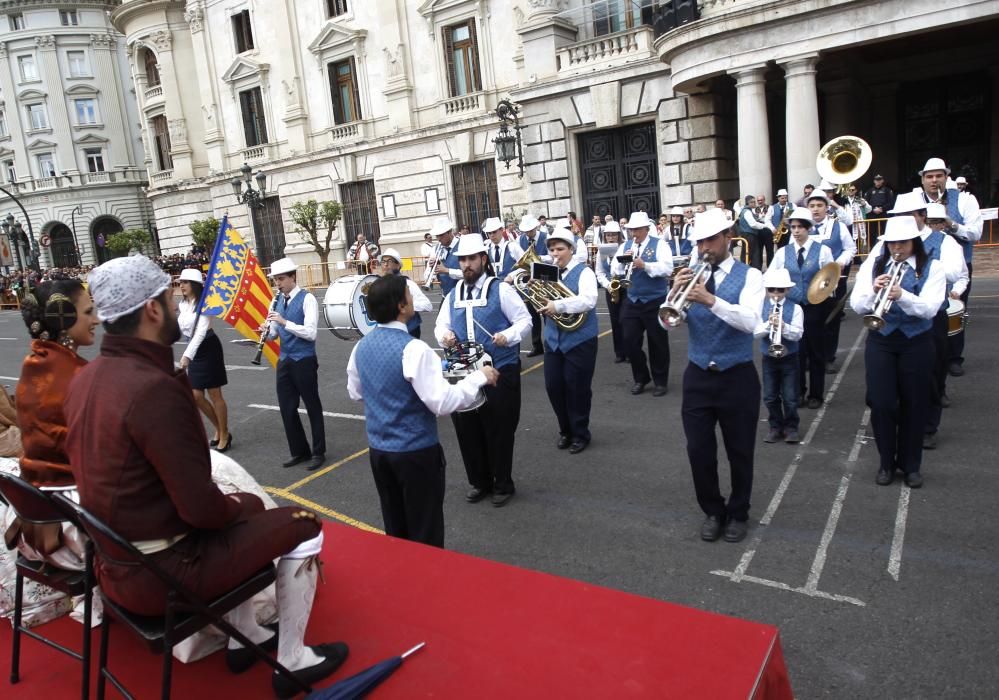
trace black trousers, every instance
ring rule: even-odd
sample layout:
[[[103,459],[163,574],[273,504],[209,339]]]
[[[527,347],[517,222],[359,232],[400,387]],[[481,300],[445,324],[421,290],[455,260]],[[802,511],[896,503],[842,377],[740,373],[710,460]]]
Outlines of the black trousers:
[[[931,330],[909,339],[898,330],[887,337],[872,331],[868,335],[865,351],[865,369],[867,389],[867,404],[871,410],[871,424],[880,457],[880,468],[891,472],[898,468],[905,473],[919,472],[921,467],[923,433],[930,401],[931,385],[926,369],[932,361],[933,349]]]
[[[372,472],[379,497],[386,534],[396,537],[443,548],[444,540],[444,522],[443,509],[446,459],[440,443],[419,450],[403,452],[386,452],[370,447],[369,456]]]
[[[838,313],[826,323],[824,328],[824,358],[826,363],[834,363],[837,354],[842,320],[845,316],[845,305],[842,305]],[[827,302],[826,316],[832,312],[838,302],[846,295],[847,277],[842,275],[837,285],[836,292]],[[849,276],[850,266],[847,266],[843,274]]]
[[[325,455],[326,449],[325,428],[323,410],[318,389],[318,361],[316,355],[296,361],[286,358],[279,360],[276,370],[276,382],[278,402],[291,456]],[[312,447],[310,451],[298,410],[300,400],[304,403],[310,423],[312,439]]]
[[[755,443],[760,411],[760,384],[755,365],[750,361],[720,372],[705,370],[692,363],[688,364],[683,377],[683,396],[681,414],[696,496],[700,507],[705,514],[742,521],[748,520],[753,479]],[[718,469],[716,426],[720,426],[731,473],[731,492],[727,504],[720,491]]]
[[[762,259],[762,253],[766,252],[766,258],[767,266],[772,265],[774,254],[774,232],[768,229],[758,231],[759,242],[761,249],[761,261]]]
[[[948,338],[949,354],[949,363],[963,365],[964,360],[963,355],[965,342],[966,328],[964,331]],[[969,278],[967,287],[960,297],[961,301],[965,304],[965,313],[968,309],[968,302],[972,281],[972,263],[967,263]]]
[[[605,297],[611,324],[612,336],[615,358],[625,357],[623,334],[620,317],[623,300],[619,300],[616,304],[611,302],[611,296],[609,291],[605,290]]]
[[[567,352],[547,350],[545,354],[544,370],[546,391],[557,418],[560,434],[575,440],[590,442],[591,435],[588,427],[592,401],[592,382],[597,357],[598,339],[594,337],[577,345]]]
[[[740,234],[740,236],[745,238],[749,244],[748,257],[749,265],[759,270],[762,269],[762,257],[760,235],[757,231],[752,232],[754,233]]]
[[[938,431],[943,409],[941,398],[946,392],[946,384],[948,373],[949,350],[948,337],[948,318],[946,306],[943,306],[934,318],[930,334],[933,355],[930,376],[930,401],[927,413],[927,420],[924,433],[934,434]]]
[[[497,386],[485,386],[486,404],[473,411],[452,413],[452,418],[468,480],[473,487],[498,493],[509,493],[514,491],[514,483],[512,479],[512,465],[515,433],[519,422],[521,402],[521,366],[519,362],[498,368],[500,375]]]
[[[623,332],[624,353],[631,365],[634,383],[646,384],[651,380],[658,386],[666,387],[668,383],[670,356],[668,334],[658,322],[659,307],[666,298],[663,296],[648,302],[635,302],[626,297],[622,301],[623,307],[620,314],[621,327]],[[642,347],[646,335],[649,348],[648,361]]]
[[[531,336],[532,342],[532,350],[540,352],[544,351],[542,339],[543,328],[542,325],[542,319],[540,315],[531,303],[524,301],[532,320]]]
[[[807,304],[802,307],[803,313],[804,333],[799,345],[799,368],[801,395],[810,398],[824,399],[826,359],[825,350],[825,320],[831,309],[831,304],[828,300],[818,305]]]

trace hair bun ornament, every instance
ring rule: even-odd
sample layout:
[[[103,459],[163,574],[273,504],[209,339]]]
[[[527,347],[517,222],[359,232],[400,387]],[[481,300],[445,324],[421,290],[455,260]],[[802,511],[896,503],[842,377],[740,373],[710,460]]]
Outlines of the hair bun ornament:
[[[45,327],[54,335],[58,336],[61,332],[66,331],[76,323],[77,319],[76,307],[66,295],[59,293],[55,293],[50,296],[46,303],[44,314]]]

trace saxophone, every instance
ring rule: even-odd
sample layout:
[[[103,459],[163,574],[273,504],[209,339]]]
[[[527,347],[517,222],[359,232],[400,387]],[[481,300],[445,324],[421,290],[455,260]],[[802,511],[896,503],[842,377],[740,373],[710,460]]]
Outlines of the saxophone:
[[[789,205],[783,205],[783,214],[779,225],[774,234],[774,243],[779,245],[788,234],[789,231],[787,223],[788,218],[793,208]]]

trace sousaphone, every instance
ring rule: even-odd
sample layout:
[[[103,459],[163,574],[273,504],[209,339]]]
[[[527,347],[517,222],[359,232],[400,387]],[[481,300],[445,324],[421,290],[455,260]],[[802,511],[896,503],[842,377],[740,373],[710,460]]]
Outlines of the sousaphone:
[[[816,168],[821,178],[831,183],[839,186],[838,193],[843,196],[848,185],[863,176],[870,167],[873,157],[873,151],[867,142],[857,136],[845,135],[833,139],[826,143],[820,150],[816,159]]]

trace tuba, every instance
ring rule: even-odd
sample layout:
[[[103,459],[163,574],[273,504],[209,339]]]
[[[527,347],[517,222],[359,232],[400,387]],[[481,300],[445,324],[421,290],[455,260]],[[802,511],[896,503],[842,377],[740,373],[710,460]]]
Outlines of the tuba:
[[[826,143],[820,150],[816,159],[816,168],[821,178],[832,184],[838,185],[838,194],[844,198],[848,184],[855,181],[865,174],[871,165],[873,157],[873,151],[867,142],[857,136],[845,135],[833,139]]]
[[[547,306],[548,302],[576,296],[563,282],[550,282],[530,279],[530,268],[532,263],[543,262],[532,244],[516,263],[513,273],[513,285],[527,303],[539,312]],[[570,314],[555,314],[549,317],[563,330],[568,331],[576,330],[581,327],[586,318],[586,312]]]

